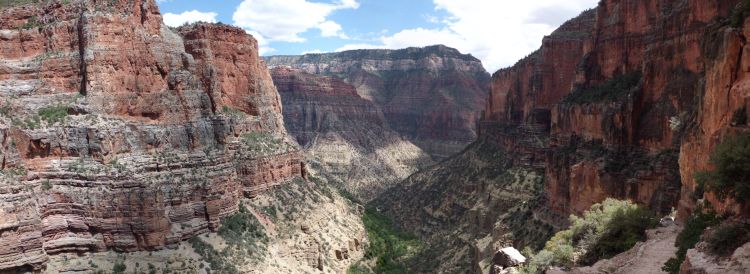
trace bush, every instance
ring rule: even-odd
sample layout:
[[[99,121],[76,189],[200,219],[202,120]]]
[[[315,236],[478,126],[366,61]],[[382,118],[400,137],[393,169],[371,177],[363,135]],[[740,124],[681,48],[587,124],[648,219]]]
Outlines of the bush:
[[[368,207],[362,217],[362,219],[370,242],[365,251],[366,258],[376,260],[375,273],[411,273],[403,262],[410,256],[416,253],[421,247],[421,241],[414,236],[395,229],[390,220],[385,216]]]
[[[126,268],[127,268],[124,262],[118,262],[114,264],[112,271],[113,274],[118,274],[125,273]]]
[[[708,250],[713,254],[719,256],[730,256],[735,250],[749,241],[750,241],[750,224],[742,223],[728,223],[720,226],[713,231],[706,241],[708,244]]]
[[[695,175],[699,185],[699,189],[704,189],[716,193],[719,198],[723,199],[730,196],[742,204],[750,198],[750,134],[743,134],[728,139],[719,145],[710,157],[710,163],[716,168],[712,171],[700,172]]]
[[[45,191],[47,191],[51,189],[52,187],[51,183],[48,179],[42,182],[42,189]]]
[[[538,254],[532,257],[530,264],[538,267],[547,266],[551,264],[564,267],[593,264],[600,259],[608,258],[632,248],[638,241],[646,240],[645,230],[654,227],[658,224],[658,220],[652,213],[629,201],[622,201],[614,199],[606,199],[603,203],[592,205],[591,209],[585,212],[581,218],[573,215],[570,218],[571,225],[568,229],[556,233],[545,245],[544,249]]]
[[[59,106],[48,107],[42,108],[38,111],[38,115],[41,119],[47,121],[51,125],[60,122],[64,121],[68,114],[68,107],[59,105]]]
[[[532,274],[543,273],[547,268],[553,264],[554,260],[554,255],[551,251],[543,250],[535,255],[530,256],[529,263],[526,265],[519,267],[518,269],[521,274]]]
[[[254,245],[258,241],[264,244],[267,240],[267,236],[260,222],[241,204],[239,207],[239,212],[225,219],[221,222],[221,226],[218,231],[219,235],[226,240],[229,245],[242,243],[250,245]]]
[[[570,94],[563,99],[563,103],[580,104],[592,103],[613,102],[619,100],[630,94],[633,88],[637,87],[640,82],[642,75],[640,71],[616,76],[606,82],[599,85],[585,88],[583,87],[578,87]]]
[[[679,248],[676,253],[676,257],[670,258],[665,264],[662,270],[671,274],[677,274],[681,265],[685,258],[687,250],[692,248],[700,241],[700,237],[705,229],[710,226],[718,224],[720,220],[716,215],[709,211],[704,212],[699,207],[693,215],[689,217],[685,223],[683,230],[679,233],[675,242],[675,246]]]

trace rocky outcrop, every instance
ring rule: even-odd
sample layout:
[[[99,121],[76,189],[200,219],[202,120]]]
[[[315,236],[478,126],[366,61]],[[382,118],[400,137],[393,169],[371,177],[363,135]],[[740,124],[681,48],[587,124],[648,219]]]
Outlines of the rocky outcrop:
[[[284,109],[284,122],[289,133],[295,137],[304,150],[312,171],[328,181],[338,185],[361,200],[368,201],[386,189],[423,167],[433,164],[428,155],[389,127],[382,111],[378,105],[359,96],[354,87],[337,78],[310,74],[302,71],[285,67],[278,67],[271,70],[274,81],[281,95]]]
[[[580,213],[591,205],[608,197],[628,198],[658,211],[666,212],[683,200],[681,208],[689,208],[690,190],[680,185],[690,186],[695,169],[691,172],[685,166],[687,162],[705,164],[710,151],[690,152],[690,141],[681,146],[686,137],[697,131],[694,125],[705,124],[699,121],[706,112],[699,109],[704,103],[697,100],[704,91],[701,85],[704,74],[708,76],[703,58],[709,53],[702,41],[716,29],[716,17],[727,17],[738,1],[707,2],[703,1],[602,1],[596,10],[588,11],[567,23],[545,40],[541,49],[511,68],[499,71],[493,77],[492,89],[483,124],[500,124],[507,127],[523,127],[529,124],[548,129],[550,141],[546,158],[538,161],[546,167],[546,192],[551,208],[562,213]],[[705,94],[717,94],[712,91],[707,78]],[[703,157],[703,161],[685,161],[693,157]],[[505,146],[512,147],[519,143],[510,141]]]
[[[154,0],[118,1],[82,1],[34,1],[0,10],[0,99],[3,103],[0,120],[2,167],[0,190],[0,271],[43,268],[50,255],[73,252],[158,250],[219,227],[219,220],[236,212],[241,198],[255,196],[267,189],[304,173],[303,158],[293,141],[287,140],[281,113],[281,103],[265,65],[259,58],[256,41],[242,30],[225,25],[197,24],[174,30],[164,26]]]
[[[719,258],[711,254],[706,250],[705,243],[699,243],[696,248],[688,250],[685,260],[680,268],[680,273],[703,273],[710,274],[731,273],[733,274],[746,273],[750,271],[750,244],[746,244],[738,248],[727,258]]]
[[[381,108],[389,127],[402,135],[435,158],[442,159],[461,150],[476,138],[475,125],[485,102],[489,77],[479,60],[469,55],[460,54],[457,50],[443,46],[433,46],[424,48],[412,48],[397,50],[356,50],[337,53],[311,54],[300,56],[274,56],[264,58],[270,67],[287,66],[302,70],[308,73],[337,77],[354,86],[361,97],[374,103]]]

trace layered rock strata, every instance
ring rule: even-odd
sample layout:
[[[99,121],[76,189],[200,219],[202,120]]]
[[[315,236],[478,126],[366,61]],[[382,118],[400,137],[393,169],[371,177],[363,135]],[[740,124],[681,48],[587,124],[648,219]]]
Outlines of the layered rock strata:
[[[265,58],[269,66],[286,66],[302,70],[308,73],[337,77],[354,86],[359,95],[381,107],[388,126],[437,159],[442,159],[461,150],[476,138],[475,124],[485,103],[489,77],[478,59],[460,53],[454,49],[439,45],[422,48],[410,48],[398,50],[356,50],[337,53],[313,54],[298,56],[273,56]]]
[[[158,250],[218,227],[220,219],[236,212],[241,198],[257,195],[267,188],[303,174],[302,156],[294,142],[286,138],[279,97],[264,63],[259,57],[257,42],[241,29],[219,24],[198,24],[171,30],[163,24],[154,0],[118,1],[86,1],[32,1],[0,10],[0,98],[3,103],[0,120],[2,167],[0,197],[0,271],[42,269],[50,255],[73,252]]]
[[[546,212],[533,215],[541,222],[535,226],[559,228],[565,226],[567,214],[580,214],[592,205],[610,197],[632,200],[657,212],[667,213],[674,208],[680,209],[680,218],[686,218],[694,208],[696,199],[705,198],[721,213],[737,216],[748,216],[747,204],[719,200],[712,194],[696,195],[695,172],[710,169],[708,159],[715,146],[728,136],[748,132],[748,121],[735,118],[747,113],[747,86],[744,80],[746,22],[740,1],[630,1],[602,0],[598,6],[567,22],[543,40],[541,48],[511,67],[493,74],[490,96],[479,129],[479,142],[494,144],[498,152],[507,152],[498,161],[516,168],[544,175],[543,191],[531,206],[531,212]],[[422,233],[426,239],[449,233],[463,234],[464,245],[448,246],[433,245],[439,255],[448,257],[471,246],[472,240],[493,245],[503,242],[498,237],[484,238],[483,223],[472,224],[461,219],[467,207],[466,199],[450,191],[430,191],[437,181],[422,178],[435,170],[445,169],[445,174],[465,172],[468,167],[453,168],[446,162],[428,170],[415,174],[401,186],[400,192],[419,194],[401,198],[384,197],[376,202],[409,230]],[[516,242],[516,247],[525,245],[526,233],[510,234],[507,229],[496,232]],[[476,249],[474,263],[480,270],[488,257],[487,249]],[[455,182],[450,187],[472,193],[476,182]],[[476,164],[470,178],[497,168],[487,164]],[[442,261],[437,268],[441,271],[461,264]],[[519,211],[504,208],[489,215],[495,217]],[[436,214],[433,205],[442,200],[441,214]],[[455,157],[465,157],[475,152],[467,151]],[[514,182],[513,178],[499,178],[503,182]]]
[[[285,67],[277,67],[270,71],[281,96],[284,109],[284,122],[289,134],[295,137],[304,150],[311,168],[320,176],[340,186],[362,201],[368,201],[388,188],[423,167],[432,164],[429,155],[391,129],[388,124],[380,107],[374,103],[360,97],[353,86],[335,77],[316,75]]]
[[[729,16],[737,1],[602,1],[596,10],[589,11],[567,23],[545,40],[541,49],[511,68],[499,71],[493,77],[492,89],[483,124],[524,128],[529,125],[548,130],[550,142],[544,157],[533,157],[546,168],[546,193],[552,209],[562,213],[581,213],[591,205],[609,197],[626,198],[648,206],[657,211],[666,212],[680,203],[680,210],[689,211],[693,186],[692,177],[699,168],[689,167],[696,164],[705,166],[710,150],[698,152],[688,151],[695,146],[688,142],[696,132],[704,132],[706,111],[700,109],[714,96],[710,58],[718,48],[707,48],[706,39],[726,31],[719,29],[720,18]],[[743,106],[738,105],[721,110],[728,114]],[[505,143],[513,147],[518,143],[511,140]]]

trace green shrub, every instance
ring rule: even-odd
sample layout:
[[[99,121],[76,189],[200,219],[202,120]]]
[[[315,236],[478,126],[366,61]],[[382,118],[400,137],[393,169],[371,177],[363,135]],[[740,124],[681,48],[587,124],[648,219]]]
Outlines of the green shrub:
[[[47,191],[51,189],[52,187],[51,183],[48,179],[42,182],[42,189],[45,191]]]
[[[68,107],[66,106],[59,105],[57,106],[41,108],[38,112],[38,116],[43,120],[46,121],[50,124],[55,124],[55,123],[64,121],[68,114]]]
[[[403,232],[395,228],[389,219],[385,216],[368,207],[362,217],[362,219],[370,242],[365,251],[365,257],[369,259],[375,259],[376,265],[374,269],[375,273],[412,273],[403,262],[420,250],[422,244],[420,240],[414,236]]]
[[[241,110],[225,105],[223,106],[222,107],[222,113],[235,118],[242,118],[246,116],[247,116],[247,114]]]
[[[522,274],[532,274],[543,273],[547,268],[553,264],[555,257],[553,253],[547,250],[543,250],[538,253],[534,255],[529,256],[529,263],[518,268],[519,272]]]
[[[695,213],[686,220],[683,230],[679,233],[675,242],[675,246],[678,247],[675,257],[669,259],[665,264],[662,270],[671,274],[677,274],[681,265],[685,258],[687,250],[693,248],[700,240],[700,236],[707,227],[718,224],[720,220],[716,215],[709,211],[698,208]]]
[[[113,274],[120,274],[125,273],[126,268],[127,268],[124,262],[118,262],[114,264],[112,271]]]
[[[352,265],[348,268],[346,273],[349,274],[369,274],[373,272],[368,268],[364,266],[363,266],[358,262]]]
[[[640,82],[642,75],[640,71],[638,71],[613,77],[613,78],[599,85],[588,87],[578,87],[570,94],[563,99],[563,103],[578,104],[615,102],[630,94],[633,88],[637,87]]]
[[[610,198],[599,204],[595,204],[580,217],[572,215],[570,219],[571,225],[568,229],[556,233],[545,245],[544,249],[530,260],[530,265],[534,265],[538,268],[554,265],[565,267],[593,264],[600,259],[612,257],[631,248],[639,241],[646,240],[645,230],[654,227],[658,224],[658,219],[649,211],[629,201],[622,201]]]
[[[713,254],[719,256],[729,256],[739,247],[750,241],[750,224],[742,223],[729,223],[721,225],[713,231],[706,241],[708,244],[708,250]]]
[[[218,231],[218,234],[230,244],[234,244],[243,243],[249,245],[255,245],[255,242],[259,241],[263,242],[267,241],[267,237],[260,222],[242,205],[240,205],[239,212],[225,219],[221,222],[221,226]]]
[[[696,178],[701,189],[715,193],[722,199],[730,196],[739,202],[744,203],[750,196],[750,134],[743,134],[728,139],[719,145],[710,157],[710,163],[716,168],[712,171],[700,172],[696,174]]]

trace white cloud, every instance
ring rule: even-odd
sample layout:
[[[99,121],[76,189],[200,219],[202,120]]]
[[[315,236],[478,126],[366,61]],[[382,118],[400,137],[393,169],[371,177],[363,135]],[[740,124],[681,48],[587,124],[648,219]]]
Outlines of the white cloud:
[[[549,34],[565,21],[576,16],[583,10],[595,7],[599,0],[543,0],[525,1],[493,0],[433,0],[436,10],[444,11],[450,15],[440,21],[446,25],[439,28],[426,28],[406,29],[389,36],[383,36],[378,39],[378,43],[346,45],[338,50],[354,49],[358,46],[365,46],[369,48],[401,48],[413,46],[423,46],[441,44],[456,48],[465,53],[470,53],[481,60],[488,71],[493,72],[502,67],[509,66],[540,47],[543,36]]]
[[[243,28],[255,31],[270,41],[299,42],[305,42],[304,38],[298,35],[316,27],[321,30],[321,35],[325,37],[337,36],[344,37],[341,26],[335,22],[326,19],[336,10],[347,9],[358,9],[359,3],[355,0],[341,0],[335,4],[312,2],[305,0],[287,0],[283,1],[273,0],[244,0],[237,8],[233,15],[234,24]]]
[[[323,37],[338,37],[344,39],[349,39],[349,38],[346,34],[342,32],[342,26],[335,22],[331,21],[326,21],[324,22],[319,24],[317,28],[320,29],[322,38]]]
[[[269,41],[260,34],[254,31],[246,30],[244,31],[249,34],[255,38],[258,43],[259,49],[259,55],[265,55],[272,52],[276,51],[276,49],[270,47],[269,45]]]
[[[191,23],[201,21],[206,22],[213,23],[217,22],[216,18],[218,14],[214,12],[203,12],[196,10],[186,11],[182,13],[178,14],[170,13],[165,13],[163,16],[164,23],[169,26],[173,27],[177,27],[182,25],[186,23]]]

